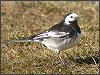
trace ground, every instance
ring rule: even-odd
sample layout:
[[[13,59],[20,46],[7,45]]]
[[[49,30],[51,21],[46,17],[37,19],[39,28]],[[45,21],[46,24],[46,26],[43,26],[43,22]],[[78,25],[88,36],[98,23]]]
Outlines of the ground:
[[[61,50],[61,55],[63,59],[70,67],[63,66],[59,64],[58,65],[59,58],[58,60],[56,52],[53,51],[48,49],[39,43],[1,43],[1,73],[4,74],[98,74],[99,72],[99,7],[98,2],[84,1],[37,1],[1,1],[1,40],[5,40],[20,39],[24,37],[29,37],[27,36],[35,35],[39,33],[48,29],[54,25],[58,23],[62,20],[64,15],[70,12],[74,12],[78,14],[79,16],[83,16],[78,20],[78,23],[81,29],[82,34],[80,42],[78,45],[72,48],[62,51]]]

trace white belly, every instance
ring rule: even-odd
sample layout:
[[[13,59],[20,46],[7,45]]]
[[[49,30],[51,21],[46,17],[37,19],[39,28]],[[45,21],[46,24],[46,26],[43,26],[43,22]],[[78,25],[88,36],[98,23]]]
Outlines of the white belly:
[[[59,50],[63,50],[68,49],[78,44],[80,39],[80,34],[77,35],[79,36],[75,39],[66,39],[62,41],[62,40],[59,41],[58,39],[54,39],[58,41],[55,42],[53,38],[53,40],[49,39],[51,40],[46,40],[41,43],[44,44],[47,48],[58,52]]]

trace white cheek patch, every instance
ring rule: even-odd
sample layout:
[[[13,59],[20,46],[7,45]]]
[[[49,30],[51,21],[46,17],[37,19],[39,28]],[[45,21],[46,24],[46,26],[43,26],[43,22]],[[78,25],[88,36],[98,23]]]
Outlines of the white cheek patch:
[[[69,20],[70,19],[66,18],[64,23],[68,25],[70,24]]]
[[[72,15],[70,15],[65,18],[65,22],[68,26],[70,23],[69,21],[74,21],[74,18],[69,17],[71,16],[75,17]]]
[[[74,21],[78,16],[78,15],[74,13],[72,14],[71,14],[65,18],[65,24],[69,25],[71,23],[68,21]],[[72,19],[71,17],[72,15]]]

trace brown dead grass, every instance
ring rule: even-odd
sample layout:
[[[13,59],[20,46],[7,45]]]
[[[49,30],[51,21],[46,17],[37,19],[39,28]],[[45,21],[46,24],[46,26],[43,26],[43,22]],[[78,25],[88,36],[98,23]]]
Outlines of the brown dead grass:
[[[67,65],[76,65],[72,68],[69,68],[63,67],[57,64],[58,60],[55,52],[52,51],[47,49],[46,47],[42,47],[42,45],[38,43],[2,43],[1,46],[2,49],[1,54],[1,70],[2,74],[59,74],[57,73],[64,74],[98,74],[99,72],[99,49],[99,8],[98,4],[92,4],[91,2],[87,1],[75,1],[77,2],[71,1],[2,1],[1,4],[1,39],[4,40],[19,39],[23,37],[28,37],[26,36],[34,35],[48,29],[62,20],[63,16],[67,13],[72,12],[74,12],[83,17],[79,19],[78,23],[79,23],[82,33],[82,37],[80,43],[75,47],[61,52],[62,58],[63,56],[64,61],[70,63]],[[96,64],[94,64],[92,57],[94,57]]]

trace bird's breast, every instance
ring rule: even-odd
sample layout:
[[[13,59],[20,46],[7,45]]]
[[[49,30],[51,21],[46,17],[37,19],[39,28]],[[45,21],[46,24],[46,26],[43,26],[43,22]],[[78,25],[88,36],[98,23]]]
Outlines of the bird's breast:
[[[69,42],[67,40],[65,43],[62,48],[62,50],[68,49],[73,47],[77,45],[79,43],[81,35],[78,33],[76,38],[76,36],[72,38]]]

